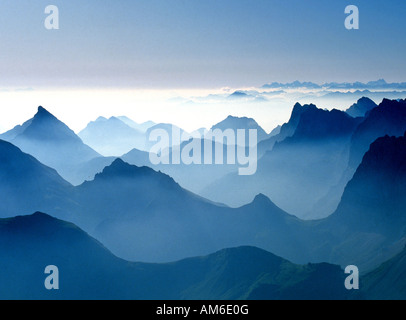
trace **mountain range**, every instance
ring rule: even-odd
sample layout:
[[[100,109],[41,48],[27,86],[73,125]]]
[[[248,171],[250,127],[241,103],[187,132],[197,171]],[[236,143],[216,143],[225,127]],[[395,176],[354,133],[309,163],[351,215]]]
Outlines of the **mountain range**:
[[[325,263],[298,265],[260,249],[247,246],[222,250],[206,256],[190,258],[167,264],[150,264],[138,262],[130,262],[117,258],[99,242],[71,223],[38,212],[32,215],[0,220],[0,253],[3,258],[0,262],[1,269],[0,280],[4,289],[0,289],[0,299],[49,300],[64,300],[68,299],[81,300],[126,300],[130,299],[145,300],[230,300],[234,299],[263,300],[299,299],[304,300],[395,299],[405,299],[404,272],[405,250],[366,275],[361,275],[361,291],[347,291],[344,286],[345,273],[339,266]],[[59,290],[44,290],[45,266],[53,264],[58,267],[59,277]]]
[[[233,167],[219,171],[219,180],[215,182],[214,172],[197,166],[177,170],[158,166],[148,167],[148,152],[135,149],[121,158],[102,156],[88,146],[65,125],[41,107],[33,118],[1,136],[0,145],[0,252],[5,259],[1,260],[3,284],[23,276],[12,291],[0,291],[1,296],[7,298],[19,297],[24,286],[24,297],[58,299],[62,298],[185,299],[248,299],[321,298],[338,299],[394,297],[401,298],[405,296],[400,285],[394,285],[403,263],[405,238],[406,138],[405,100],[384,100],[377,106],[364,97],[346,111],[318,109],[315,105],[295,105],[290,120],[272,135],[265,134],[258,146],[260,153],[257,175],[237,179]],[[48,264],[59,264],[69,275],[63,284],[68,290],[57,294],[43,290],[43,267]],[[359,267],[367,289],[352,295],[343,289],[343,267],[354,263]],[[206,183],[211,201],[191,191],[178,181],[195,178]],[[260,127],[248,118],[229,117],[216,126],[220,128]],[[222,204],[226,198],[242,202],[232,207]],[[318,212],[314,208],[323,197],[328,199]],[[92,277],[78,271],[90,267],[94,270]],[[74,177],[82,182],[71,184],[64,176]],[[73,286],[83,286],[79,297]],[[28,272],[24,266],[27,260],[32,266]],[[135,282],[139,285],[137,290],[127,284]],[[131,155],[138,165],[128,164]],[[31,216],[20,216],[38,211],[50,214],[37,213]],[[118,275],[127,280],[119,284]],[[169,128],[164,124],[158,124],[157,128]],[[95,284],[100,277],[106,280]],[[242,260],[251,262],[241,266]]]
[[[182,188],[171,177],[146,167],[136,167],[117,159],[93,180],[74,188],[61,179],[54,170],[47,168],[31,157],[5,142],[8,154],[11,147],[13,163],[32,162],[32,170],[43,176],[51,175],[50,180],[32,182],[28,176],[5,169],[11,176],[1,182],[1,190],[12,190],[13,183],[24,187],[33,198],[27,198],[25,192],[17,199],[10,196],[13,191],[3,194],[7,201],[1,203],[0,210],[4,217],[33,212],[38,208],[45,209],[53,215],[74,222],[99,240],[117,255],[128,260],[159,262],[172,261],[195,255],[205,255],[223,248],[247,245],[259,247],[284,257],[295,263],[320,262],[324,261],[344,266],[355,262],[365,270],[370,270],[400,251],[404,242],[403,215],[405,204],[400,195],[404,192],[404,138],[384,137],[375,142],[347,187],[337,210],[327,218],[314,221],[303,221],[282,211],[264,195],[258,195],[250,204],[234,209],[208,201]],[[370,200],[371,192],[376,199],[377,206]],[[384,157],[391,153],[390,162]],[[391,164],[395,164],[396,171],[391,170]],[[11,206],[15,210],[7,215]],[[378,190],[370,190],[374,185]],[[394,213],[388,217],[390,209]],[[49,183],[53,188],[47,189]]]
[[[370,81],[366,83],[359,82],[349,83],[346,82],[342,83],[332,82],[330,83],[318,84],[311,82],[304,82],[296,81],[289,83],[281,83],[275,82],[268,84],[263,85],[262,88],[267,89],[276,89],[280,88],[285,89],[295,89],[299,88],[314,89],[323,89],[321,88],[330,89],[365,89],[380,89],[401,90],[406,89],[406,82],[396,83],[387,83],[384,79],[380,79],[376,81]]]
[[[232,206],[239,206],[249,201],[258,193],[263,193],[269,197],[279,206],[288,212],[300,217],[315,218],[320,218],[320,215],[308,215],[314,205],[325,193],[329,188],[337,184],[347,166],[348,160],[349,144],[352,134],[360,122],[361,118],[353,118],[344,112],[336,110],[328,111],[319,109],[313,105],[304,105],[296,104],[289,122],[281,127],[280,133],[259,144],[259,155],[264,154],[259,158],[257,172],[251,176],[240,176],[236,173],[232,173],[208,186],[201,194],[205,197],[218,202],[222,202]],[[331,214],[335,208],[328,208],[324,215]]]
[[[0,261],[1,271],[0,280],[4,289],[0,290],[0,299],[158,299],[162,300],[187,299],[221,299],[345,299],[348,295],[343,285],[345,275],[338,266],[323,264],[295,265],[286,260],[267,252],[253,247],[243,247],[222,250],[208,256],[192,258],[168,264],[150,264],[124,261],[114,256],[100,243],[72,224],[38,212],[32,215],[0,220],[0,253],[3,258]],[[44,268],[48,265],[58,266],[60,282],[58,290],[49,291],[44,289]]]
[[[101,154],[105,156],[119,156],[135,148],[142,150],[145,148],[145,133],[127,124],[117,117],[112,117],[108,119],[100,117],[95,121],[89,123],[86,128],[79,132],[78,135],[86,144],[91,146]],[[128,118],[127,122],[130,124]]]
[[[258,148],[259,160],[256,174],[248,177],[238,176],[235,172],[231,173],[208,186],[199,194],[211,200],[233,206],[238,206],[250,201],[257,193],[263,193],[272,199],[281,208],[301,218],[310,219],[316,219],[325,217],[331,214],[337,207],[346,185],[353,175],[372,142],[376,139],[385,135],[402,136],[406,129],[404,100],[384,100],[376,107],[371,110],[373,102],[365,98],[358,101],[357,105],[368,104],[369,108],[364,117],[351,117],[345,112],[336,110],[328,111],[319,109],[314,105],[304,105],[296,104],[289,121],[281,127],[280,133],[259,143]]]

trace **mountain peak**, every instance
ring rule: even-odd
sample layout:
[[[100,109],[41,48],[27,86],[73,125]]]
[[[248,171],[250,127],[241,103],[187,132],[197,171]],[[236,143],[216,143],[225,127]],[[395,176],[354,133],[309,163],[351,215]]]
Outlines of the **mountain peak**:
[[[13,229],[18,229],[18,232],[24,233],[29,232],[35,232],[42,231],[46,229],[53,229],[48,227],[52,224],[63,222],[56,218],[44,213],[38,211],[33,214],[27,215],[18,215],[14,217],[6,219],[7,227]]]
[[[34,117],[35,118],[39,118],[50,117],[55,118],[52,114],[43,107],[41,106],[39,106],[36,114]]]
[[[278,210],[282,211],[279,207],[278,208],[274,202],[267,196],[262,193],[258,193],[253,200],[249,205],[251,205],[261,207],[267,207],[267,208],[271,207]]]
[[[321,139],[330,138],[349,137],[354,131],[356,127],[360,122],[362,120],[353,118],[343,111],[335,109],[330,111],[319,109],[312,105],[310,105],[301,113],[296,130],[293,137],[303,139],[303,138],[310,139]]]
[[[113,167],[119,168],[122,167],[126,167],[131,166],[131,165],[127,163],[120,158],[118,158],[114,160],[111,165]]]
[[[253,118],[243,117],[238,117],[230,115],[227,118],[211,127],[211,130],[217,129],[224,130],[230,129],[234,130],[243,129],[249,130],[247,129],[256,129],[258,134],[258,141],[261,141],[267,138],[267,134],[263,129]]]
[[[132,165],[124,161],[120,158],[118,158],[113,161],[111,165],[104,168],[102,172],[96,175],[95,180],[98,178],[109,178],[120,177],[133,178],[139,176],[151,174],[156,173],[154,170],[148,167],[139,167],[135,165]]]
[[[248,97],[248,95],[244,92],[240,91],[236,91],[230,95],[229,98],[235,98]]]
[[[108,120],[105,118],[106,117],[100,116],[94,121],[97,122],[103,122]]]
[[[272,202],[267,196],[262,193],[260,193],[256,195],[253,201],[254,203],[259,202],[266,202],[270,203]]]

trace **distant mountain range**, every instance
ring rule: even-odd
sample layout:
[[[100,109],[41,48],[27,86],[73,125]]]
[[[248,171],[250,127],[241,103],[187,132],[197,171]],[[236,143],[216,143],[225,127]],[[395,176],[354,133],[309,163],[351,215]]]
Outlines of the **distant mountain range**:
[[[311,210],[319,198],[323,196],[327,190],[338,182],[347,166],[350,139],[361,119],[351,117],[343,111],[334,110],[330,111],[322,110],[313,105],[305,105],[295,104],[290,121],[282,126],[279,134],[261,142],[259,146],[259,154],[263,156],[258,160],[258,169],[255,175],[243,177],[232,173],[208,186],[201,194],[207,198],[233,206],[239,206],[249,201],[258,193],[263,193],[269,197],[283,209],[300,217]],[[324,213],[330,214],[335,208],[328,208],[332,211]],[[311,218],[321,217],[313,215]]]
[[[300,88],[313,89],[332,89],[336,90],[341,89],[356,89],[360,90],[365,89],[374,89],[401,90],[406,90],[406,82],[396,83],[387,83],[384,79],[380,79],[376,81],[372,81],[365,83],[360,82],[346,83],[348,82],[340,83],[334,82],[321,84],[317,84],[312,82],[304,82],[296,81],[289,83],[282,83],[274,82],[270,84],[266,84],[261,87],[267,89],[275,89],[279,88],[286,89],[296,89]]]
[[[92,180],[96,173],[100,172],[104,167],[110,165],[115,158],[122,155],[128,162],[141,166],[149,166],[170,174],[180,183],[187,188],[197,192],[218,178],[238,168],[236,165],[202,166],[198,165],[182,166],[176,165],[154,166],[149,159],[149,152],[145,151],[150,149],[155,143],[148,140],[152,130],[165,130],[172,139],[172,131],[175,127],[181,135],[185,133],[184,143],[191,137],[186,131],[171,124],[155,124],[151,121],[139,125],[125,116],[107,118],[100,117],[95,121],[88,124],[86,128],[80,132],[78,136],[63,123],[42,107],[39,107],[36,115],[21,126],[17,126],[13,129],[0,135],[0,139],[13,143],[25,152],[30,154],[46,165],[56,169],[61,176],[74,185],[78,185],[87,180]],[[253,119],[247,118],[230,117],[212,127],[224,130],[229,129],[236,131],[238,129],[257,129],[260,140],[269,136]],[[105,155],[114,155],[105,157],[94,150],[96,150]],[[162,152],[171,152],[171,147]],[[208,174],[202,174],[202,168]],[[173,144],[170,139],[169,148]],[[182,148],[187,144],[183,143]]]
[[[7,213],[13,207],[10,216],[32,212],[39,208],[45,209],[54,215],[71,221],[83,228],[98,239],[117,255],[126,259],[156,262],[171,261],[194,255],[204,255],[224,248],[245,245],[260,247],[297,263],[326,261],[344,266],[355,263],[365,270],[370,270],[400,251],[404,241],[404,219],[403,214],[406,204],[401,196],[405,185],[404,141],[406,137],[396,138],[385,137],[377,140],[371,147],[353,178],[348,185],[336,212],[327,218],[316,221],[303,221],[282,211],[264,195],[257,195],[251,204],[234,209],[213,203],[182,188],[170,177],[147,167],[135,167],[117,159],[93,180],[74,188],[61,179],[50,169],[43,166],[30,156],[11,146],[13,163],[23,163],[31,159],[33,168],[43,176],[51,175],[52,179],[33,183],[29,176],[14,171],[14,178],[1,180],[1,190],[12,190],[13,180],[24,187],[33,198],[27,198],[24,191],[17,199],[11,192],[3,194],[7,201],[1,202],[0,212]],[[49,190],[42,183],[51,185],[53,189]]]
[[[134,148],[142,150],[145,148],[145,133],[133,127],[128,125],[120,119],[115,117],[112,117],[108,119],[100,117],[95,121],[89,123],[85,129],[78,133],[78,136],[87,144],[91,146],[101,154],[105,156],[118,156],[123,154]]]
[[[227,151],[228,147],[235,149],[236,141],[230,141],[225,139],[221,142],[214,142],[212,137],[208,137],[208,130],[200,130],[197,137],[201,137],[200,139],[195,136],[190,135],[190,139],[195,138],[201,149],[201,153],[199,157],[201,164],[186,164],[182,163],[178,164],[172,164],[172,154],[173,152],[181,154],[184,149],[192,140],[182,141],[180,145],[171,147],[162,151],[164,154],[168,154],[171,160],[171,164],[159,165],[152,165],[149,159],[149,154],[136,149],[134,149],[121,157],[126,162],[139,166],[148,166],[165,173],[169,175],[183,187],[195,193],[199,194],[207,186],[229,173],[237,171],[240,166],[238,163],[234,163],[228,164],[226,156],[224,157],[223,164],[215,164],[215,158],[216,150],[223,149],[223,155],[227,155]],[[257,134],[258,142],[266,139],[272,135],[268,135],[258,124],[254,119],[245,117],[238,117],[228,116],[226,119],[216,124],[209,129],[212,131],[218,129],[222,131],[231,130],[235,133],[235,138],[239,129],[245,130],[245,141],[247,152],[249,144],[248,138],[250,129],[256,130]],[[211,146],[212,152],[212,164],[205,165],[205,150],[207,145]],[[172,135],[172,129],[165,126],[156,126],[149,129],[165,129]],[[185,131],[180,130],[181,134]]]
[[[311,219],[325,217],[330,214],[336,209],[346,185],[353,175],[372,142],[378,138],[387,135],[402,136],[406,129],[406,123],[404,114],[406,110],[404,100],[383,100],[380,105],[372,109],[374,103],[366,97],[357,102],[350,110],[362,109],[366,116],[354,118],[344,112],[336,110],[328,111],[319,109],[314,105],[304,105],[296,104],[289,121],[281,127],[280,133],[261,142],[258,147],[259,156],[258,169],[255,175],[246,177],[238,176],[235,172],[231,173],[208,186],[199,194],[214,201],[225,203],[232,206],[238,206],[250,201],[256,194],[263,193],[269,197],[281,208],[302,218]]]

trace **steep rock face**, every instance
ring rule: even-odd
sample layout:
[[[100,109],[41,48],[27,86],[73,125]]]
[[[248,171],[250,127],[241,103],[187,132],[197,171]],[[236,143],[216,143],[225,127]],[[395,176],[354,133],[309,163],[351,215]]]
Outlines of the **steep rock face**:
[[[281,133],[273,138],[291,134],[279,142],[275,141],[272,150],[265,153],[258,161],[258,169],[254,175],[245,177],[234,174],[230,174],[218,180],[203,190],[202,195],[214,201],[226,203],[231,206],[238,206],[248,202],[258,193],[263,193],[284,210],[301,218],[313,219],[327,216],[334,211],[336,207],[328,208],[324,216],[320,213],[312,215],[312,209],[315,204],[328,190],[338,182],[347,167],[349,143],[352,134],[361,120],[350,117],[345,112],[336,110],[329,111],[318,109],[315,105],[303,106],[297,104],[292,113],[291,121],[281,128]]]
[[[298,125],[292,138],[298,140],[316,140],[314,141],[333,139],[348,138],[354,131],[356,127],[360,122],[360,120],[351,118],[344,112],[334,109],[330,111],[312,108],[302,114]]]
[[[364,155],[368,151],[370,144],[380,137],[387,135],[392,136],[403,136],[406,129],[406,101],[404,100],[397,101],[384,99],[378,107],[369,112],[365,119],[358,127],[354,133],[351,143],[349,166],[355,171],[355,170],[361,162]]]
[[[260,142],[258,146],[258,152],[260,156],[271,150],[275,144],[275,143],[280,142],[289,137],[293,136],[300,121],[302,115],[305,111],[318,109],[315,105],[311,104],[302,106],[300,103],[296,103],[293,108],[289,121],[281,126],[279,134],[270,137],[270,138]]]
[[[406,191],[406,138],[385,136],[376,140],[370,147],[353,177],[347,185],[337,210],[329,217],[321,221],[319,227],[321,231],[327,232],[325,238],[329,248],[329,257],[327,261],[344,265],[354,264],[360,267],[364,273],[368,271],[397,254],[403,247],[405,243],[406,227],[406,203],[404,195]]]
[[[346,113],[355,118],[358,117],[362,117],[366,116],[368,112],[369,112],[376,107],[378,107],[376,103],[370,99],[366,97],[363,97],[356,102],[358,103],[353,104],[350,108],[346,110]]]
[[[386,136],[376,140],[375,142],[371,144],[370,149],[365,155],[353,178],[348,184],[334,218],[342,220],[360,230],[377,231],[382,232],[388,236],[398,237],[404,235],[406,231],[406,198],[404,197],[406,190],[406,136],[400,137],[392,137]]]
[[[380,105],[367,112],[365,118],[357,118],[362,122],[358,125],[351,138],[348,165],[338,183],[327,191],[325,195],[317,202],[312,210],[314,212],[319,212],[328,211],[332,214],[331,208],[335,211],[346,186],[353,176],[356,170],[361,162],[364,155],[368,150],[371,144],[377,139],[386,135],[393,136],[402,136],[406,129],[406,105],[404,100],[390,100],[384,99]],[[369,101],[370,107],[374,106]]]

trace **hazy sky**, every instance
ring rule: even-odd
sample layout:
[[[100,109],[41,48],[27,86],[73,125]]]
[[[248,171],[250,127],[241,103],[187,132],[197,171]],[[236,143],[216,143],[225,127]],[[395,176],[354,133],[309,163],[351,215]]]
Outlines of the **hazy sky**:
[[[368,1],[338,0],[333,1],[317,0],[88,0],[84,1],[74,0],[1,0],[0,5],[0,86],[89,86],[188,87],[249,86],[259,85],[271,81],[286,81],[301,80],[321,82],[330,81],[363,81],[384,78],[388,81],[403,81],[406,68],[404,57],[406,50],[406,4],[404,0]],[[360,10],[360,30],[347,31],[344,27],[344,8],[350,4],[357,4]],[[60,13],[60,30],[46,30],[43,25],[45,17],[44,10],[48,4],[58,5]]]
[[[32,113],[39,103],[67,118],[80,120],[73,124],[77,128],[90,119],[79,118],[72,110],[87,110],[86,115],[105,115],[108,108],[126,105],[144,112],[139,118],[163,118],[165,112],[173,118],[179,117],[162,105],[151,113],[146,112],[146,107],[136,106],[130,101],[131,94],[121,95],[119,90],[164,89],[178,90],[175,95],[182,95],[182,89],[209,89],[251,87],[274,81],[289,82],[294,80],[322,82],[336,81],[345,82],[377,80],[384,77],[388,82],[405,81],[406,67],[405,59],[406,45],[406,2],[402,0],[333,0],[122,0],[118,1],[108,0],[0,0],[0,130],[33,115],[25,114],[28,109]],[[358,5],[360,12],[360,29],[349,31],[344,28],[345,7],[351,4]],[[59,7],[60,30],[48,30],[44,28],[45,7],[51,4]],[[96,96],[88,88],[98,89],[97,102],[92,99]],[[213,118],[219,118],[221,113],[211,110]],[[103,90],[112,90],[104,98]],[[28,88],[34,91],[13,92]],[[69,103],[77,103],[69,109]],[[126,110],[118,108],[121,114]]]

